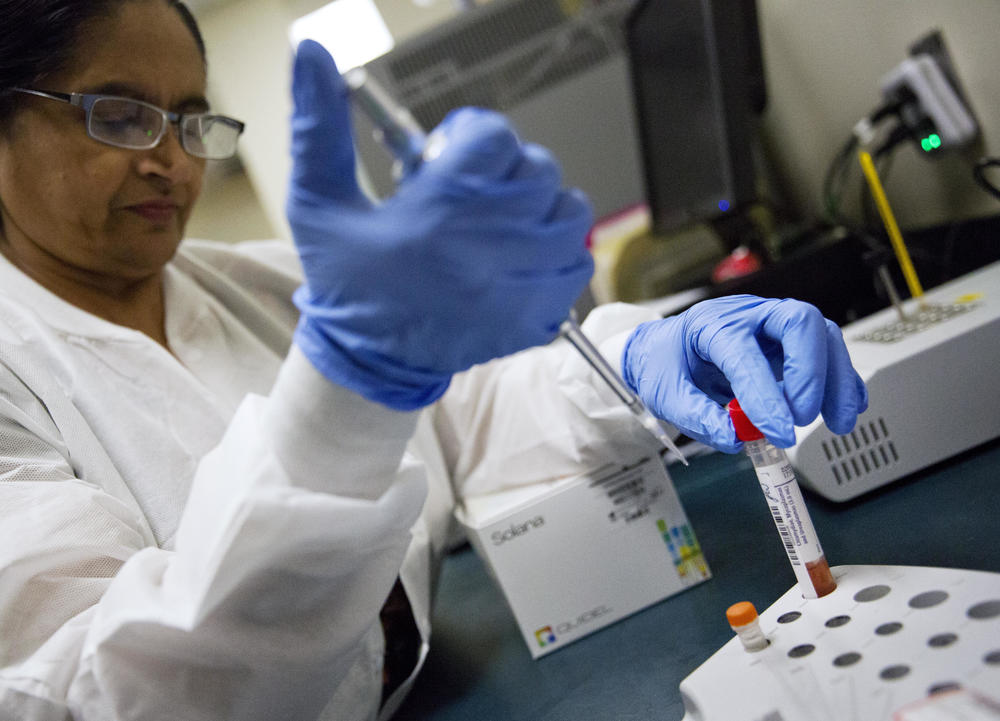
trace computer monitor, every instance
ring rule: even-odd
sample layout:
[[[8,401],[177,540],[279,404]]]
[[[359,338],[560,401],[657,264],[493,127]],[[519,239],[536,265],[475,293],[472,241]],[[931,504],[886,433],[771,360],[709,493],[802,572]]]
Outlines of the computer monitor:
[[[655,229],[665,233],[685,224],[734,216],[757,196],[753,143],[757,117],[764,105],[764,75],[754,0],[531,0],[491,0],[401,44],[365,65],[369,72],[429,130],[452,109],[469,104],[505,112],[524,139],[549,147],[561,163],[566,184],[585,190],[599,219],[646,202],[650,206]],[[356,140],[361,161],[377,196],[387,196],[393,188],[392,160],[372,138],[370,121],[355,112]]]
[[[754,150],[757,121],[766,104],[765,79],[755,0],[640,0],[626,20],[625,31],[630,73],[632,79],[645,186],[654,229],[664,235],[691,223],[725,220],[756,200],[758,179]]]

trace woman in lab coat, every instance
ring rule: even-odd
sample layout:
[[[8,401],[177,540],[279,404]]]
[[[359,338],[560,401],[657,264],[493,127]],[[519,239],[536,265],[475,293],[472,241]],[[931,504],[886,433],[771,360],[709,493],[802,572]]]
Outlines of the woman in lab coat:
[[[300,48],[295,67],[294,164],[288,211],[297,246],[180,241],[208,159],[232,155],[242,125],[208,110],[204,48],[192,16],[175,0],[0,0],[0,427],[0,719],[370,719],[393,714],[426,654],[434,572],[448,541],[452,496],[560,477],[651,450],[650,439],[562,343],[547,344],[590,274],[582,239],[591,219],[580,194],[561,188],[555,162],[540,148],[520,143],[500,117],[480,111],[459,112],[441,127],[445,147],[382,206],[370,204],[357,189],[343,87],[329,56],[313,43]],[[739,446],[716,401],[735,391],[760,428],[787,446],[792,427],[822,413],[831,426],[848,429],[867,401],[836,329],[807,305],[743,297],[712,302],[665,321],[624,305],[598,310],[586,327],[655,412],[694,436],[730,452]]]

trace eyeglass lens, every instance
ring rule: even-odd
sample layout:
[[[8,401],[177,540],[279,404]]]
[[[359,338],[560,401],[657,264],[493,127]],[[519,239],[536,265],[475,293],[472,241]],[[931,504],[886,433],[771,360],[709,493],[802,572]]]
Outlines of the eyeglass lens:
[[[91,108],[88,132],[96,139],[116,146],[134,149],[143,149],[153,147],[161,137],[166,120],[161,112],[148,105],[118,98],[101,98],[96,100]],[[240,132],[238,125],[223,116],[197,114],[183,117],[180,129],[181,145],[189,153],[199,157],[218,159],[229,157],[233,155]]]
[[[162,115],[150,107],[133,102],[114,98],[102,98],[95,101],[91,109],[89,121],[89,132],[96,139],[126,148],[147,148],[159,138],[164,120]]]
[[[237,140],[241,131],[238,124],[226,117],[210,115],[193,115],[185,116],[181,126],[182,145],[188,152],[201,157],[210,158],[224,158],[229,157],[235,152]]]

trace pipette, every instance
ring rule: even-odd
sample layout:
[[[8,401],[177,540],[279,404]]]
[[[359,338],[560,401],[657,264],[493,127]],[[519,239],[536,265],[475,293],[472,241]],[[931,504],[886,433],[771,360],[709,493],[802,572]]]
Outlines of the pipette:
[[[423,161],[428,142],[426,133],[408,109],[397,103],[363,67],[356,67],[345,72],[343,77],[355,105],[367,116],[374,126],[375,139],[385,147],[396,161],[394,173],[398,179],[415,170]]]
[[[633,414],[644,428],[660,441],[663,446],[675,454],[684,465],[688,465],[687,460],[670,438],[659,421],[649,410],[582,331],[577,323],[575,311],[571,309],[569,316],[560,326],[560,333],[583,357]]]
[[[363,67],[347,70],[343,77],[355,104],[368,118],[373,125],[376,139],[383,144],[396,160],[394,171],[398,178],[410,173],[439,150],[433,137],[429,140],[423,129],[407,108],[399,105]],[[687,466],[687,461],[666,432],[660,422],[648,409],[582,331],[577,322],[575,312],[571,310],[568,318],[560,325],[560,333],[581,355],[627,407],[642,425],[666,448],[672,452]]]

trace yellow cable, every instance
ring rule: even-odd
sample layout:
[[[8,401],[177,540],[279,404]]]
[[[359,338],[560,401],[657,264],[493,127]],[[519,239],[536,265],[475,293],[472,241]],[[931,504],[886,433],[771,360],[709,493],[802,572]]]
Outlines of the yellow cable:
[[[859,157],[860,163],[899,262],[912,297],[916,299],[922,297],[923,290],[902,237],[901,233],[885,194],[870,154],[864,150],[859,150]]]

